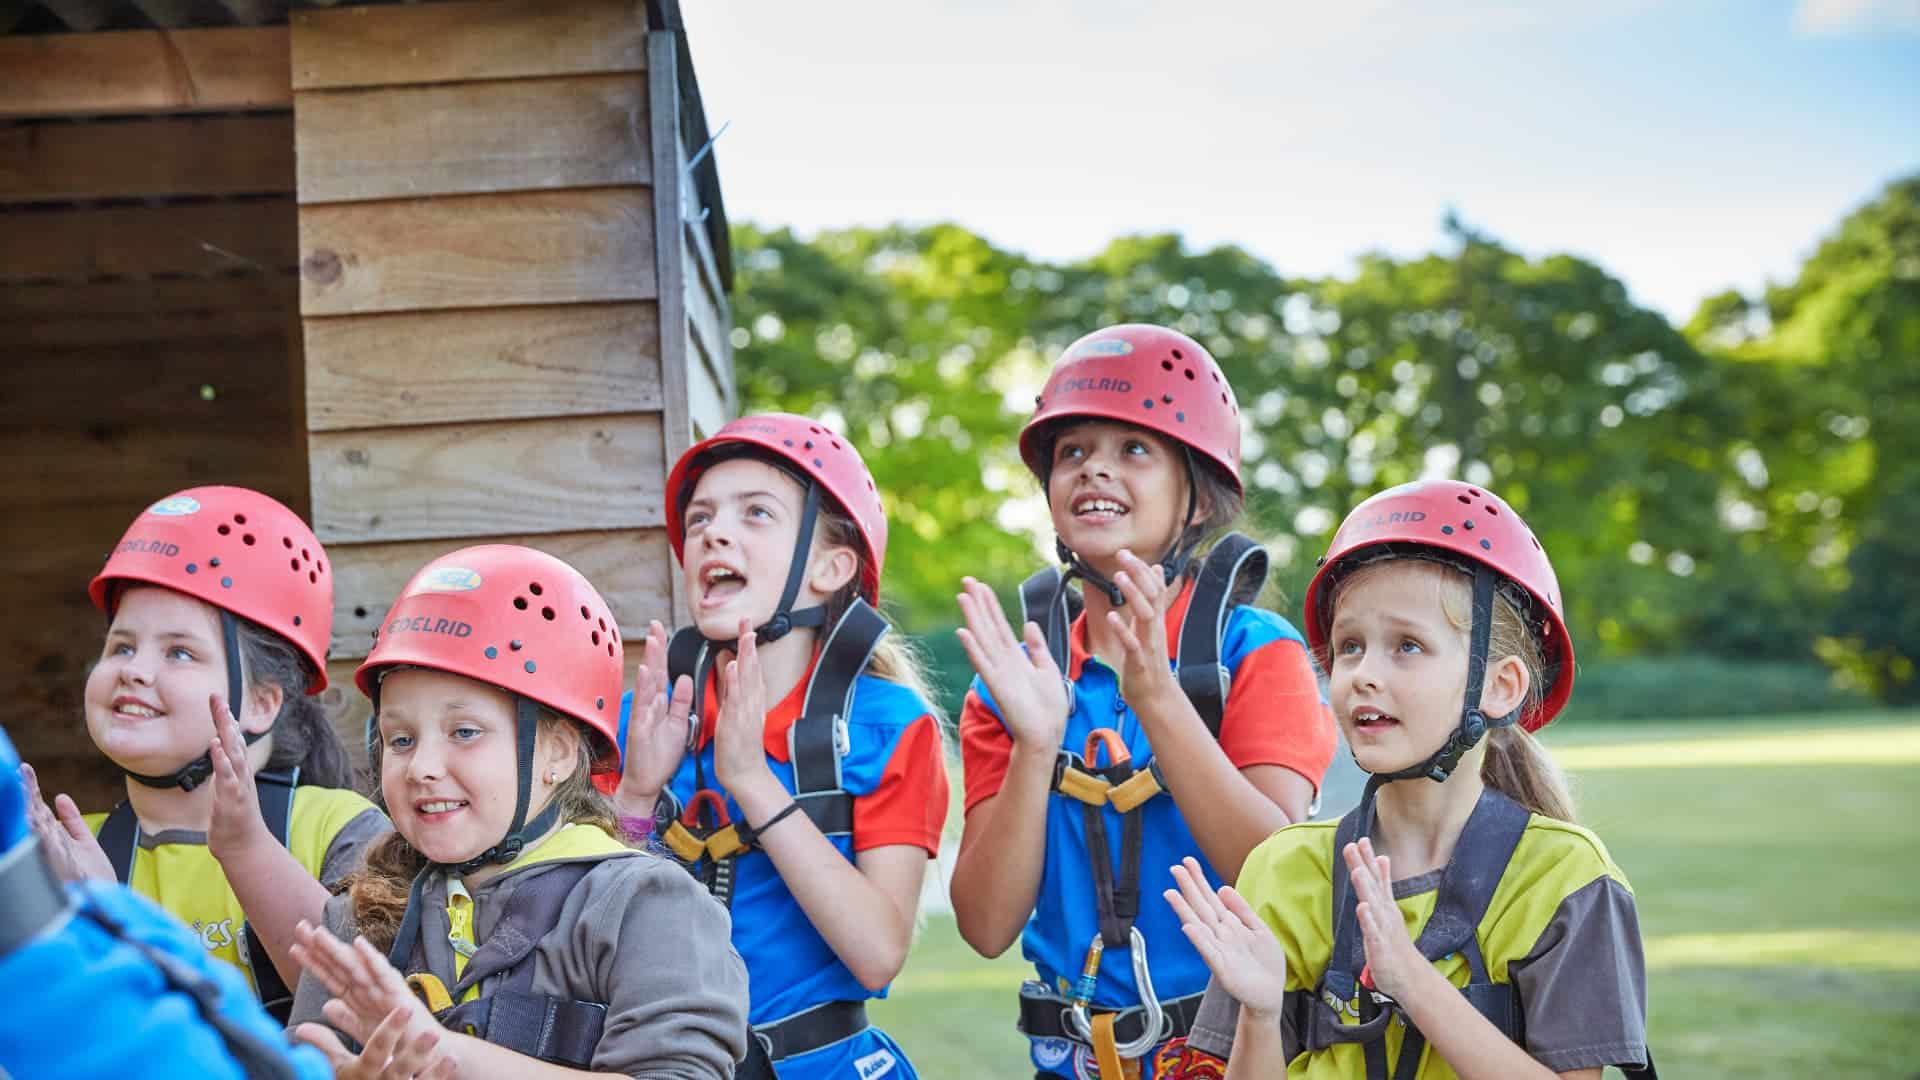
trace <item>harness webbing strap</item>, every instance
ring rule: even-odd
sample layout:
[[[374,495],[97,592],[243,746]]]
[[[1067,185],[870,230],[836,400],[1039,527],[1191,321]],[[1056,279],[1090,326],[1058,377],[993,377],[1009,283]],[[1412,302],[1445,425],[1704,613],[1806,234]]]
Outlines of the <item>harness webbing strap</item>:
[[[1510,985],[1492,982],[1474,934],[1526,828],[1530,812],[1500,792],[1488,787],[1479,798],[1439,883],[1435,907],[1414,945],[1430,963],[1457,951],[1469,961],[1469,984],[1462,993],[1515,1043],[1522,1039],[1519,1010]],[[1377,789],[1383,781],[1371,779],[1359,807],[1342,818],[1335,831],[1331,890],[1335,930],[1328,965],[1312,998],[1296,1021],[1305,1047],[1315,1051],[1340,1042],[1362,1042],[1370,1080],[1389,1080],[1384,1039],[1397,1008],[1358,982],[1365,965],[1364,939],[1358,927],[1357,901],[1344,857],[1346,845],[1372,833]],[[1395,1078],[1407,1080],[1416,1073],[1425,1038],[1408,1022]],[[1334,1003],[1350,1002],[1359,999],[1361,1024],[1342,1024]]]
[[[1217,741],[1232,677],[1221,661],[1221,646],[1234,595],[1255,595],[1265,582],[1269,558],[1264,548],[1237,531],[1222,538],[1211,550],[1199,569],[1177,639],[1177,682]]]
[[[540,1059],[579,1068],[587,1068],[604,1028],[606,1005],[533,992],[535,969],[533,954],[540,941],[556,926],[567,896],[598,862],[568,862],[538,870],[516,885],[490,935],[468,961],[460,979],[447,993],[447,1000],[456,1002],[472,988],[499,977],[479,997],[436,1012],[436,1019],[449,1030],[470,1031],[486,1041]],[[389,957],[400,971],[425,969],[425,953],[420,947],[420,902],[428,872],[417,877],[410,894],[408,911]]]
[[[890,626],[882,615],[863,599],[855,599],[829,633],[810,677],[799,716],[788,731],[788,755],[794,771],[795,798],[804,813],[825,836],[850,836],[853,831],[853,797],[845,791],[842,761],[849,748],[848,723],[857,682]],[[711,792],[690,823],[684,817],[669,827],[664,838],[672,851],[717,898],[730,905],[733,877],[732,860],[757,848],[755,837],[738,822],[726,822],[720,794],[709,787],[698,745],[698,720],[690,726],[688,749],[694,763],[696,794]],[[702,691],[717,649],[691,626],[675,633],[668,646],[669,683],[686,674],[694,679],[693,717],[700,716]],[[711,826],[699,818],[702,808],[714,812]]]
[[[290,836],[292,808],[299,772],[298,766],[290,770],[263,770],[255,774],[256,796],[267,830],[285,848]],[[108,857],[118,881],[124,885],[130,884],[132,868],[140,837],[137,817],[129,801],[123,800],[107,815],[96,838]],[[290,1012],[293,994],[274,966],[269,953],[250,922],[242,925],[246,938],[246,956],[259,998],[268,1011],[283,1021]]]

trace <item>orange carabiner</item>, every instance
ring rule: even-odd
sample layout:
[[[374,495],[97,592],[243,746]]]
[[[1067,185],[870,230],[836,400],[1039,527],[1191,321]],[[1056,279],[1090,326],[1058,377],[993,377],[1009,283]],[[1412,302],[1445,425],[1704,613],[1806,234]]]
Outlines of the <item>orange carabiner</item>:
[[[1090,770],[1099,768],[1097,761],[1098,748],[1104,744],[1107,752],[1109,766],[1125,763],[1130,760],[1130,751],[1117,731],[1111,728],[1097,728],[1090,733],[1087,740],[1083,757],[1086,767]]]
[[[681,824],[689,828],[702,828],[699,813],[702,806],[711,806],[716,820],[711,829],[716,831],[730,824],[730,816],[726,808],[724,797],[718,791],[711,789],[703,789],[696,792],[686,803],[680,817]]]

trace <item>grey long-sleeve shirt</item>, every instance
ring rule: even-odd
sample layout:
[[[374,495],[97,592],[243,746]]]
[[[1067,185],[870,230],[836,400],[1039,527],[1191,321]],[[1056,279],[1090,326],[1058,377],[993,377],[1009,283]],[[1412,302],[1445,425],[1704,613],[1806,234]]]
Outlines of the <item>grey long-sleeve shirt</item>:
[[[567,895],[557,925],[535,945],[533,992],[606,1004],[605,1029],[591,1061],[593,1071],[622,1074],[641,1080],[726,1080],[746,1052],[748,988],[745,966],[730,942],[729,913],[681,868],[654,855],[629,851],[591,857],[600,860]],[[435,870],[422,892],[421,945],[428,969],[451,989],[456,983],[446,904],[446,876]],[[517,884],[566,860],[554,860],[515,869],[473,890],[476,941],[486,941]],[[329,995],[314,977],[302,975],[289,1023],[324,1022],[320,1010]],[[326,910],[327,928],[345,941],[355,934],[349,898],[335,896]]]

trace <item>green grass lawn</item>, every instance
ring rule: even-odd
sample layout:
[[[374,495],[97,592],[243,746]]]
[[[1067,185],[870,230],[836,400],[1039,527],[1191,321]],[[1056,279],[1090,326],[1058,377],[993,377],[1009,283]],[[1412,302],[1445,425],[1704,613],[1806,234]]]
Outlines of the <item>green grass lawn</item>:
[[[1584,724],[1550,740],[1575,779],[1583,822],[1598,833],[1634,885],[1648,952],[1652,1043],[1664,1076],[1821,1079],[1920,1078],[1920,745],[1920,715],[1858,712],[1844,715],[1673,726]],[[1012,1028],[1015,991],[1025,969],[1015,949],[996,961],[981,960],[959,940],[950,917],[930,918],[889,1001],[876,1004],[874,1018],[897,1038],[927,1078],[1026,1076],[1024,1042]]]

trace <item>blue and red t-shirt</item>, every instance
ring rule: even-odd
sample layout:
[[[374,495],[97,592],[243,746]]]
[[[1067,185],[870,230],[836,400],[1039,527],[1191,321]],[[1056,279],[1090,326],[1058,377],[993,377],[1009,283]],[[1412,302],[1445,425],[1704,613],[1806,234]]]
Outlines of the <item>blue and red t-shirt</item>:
[[[1335,726],[1301,635],[1281,615],[1242,604],[1230,612],[1221,644],[1221,663],[1233,674],[1219,734],[1219,745],[1236,768],[1278,764],[1319,785],[1336,749]],[[1048,802],[1045,866],[1035,908],[1022,937],[1023,951],[1045,985],[1066,994],[1077,977],[1099,923],[1082,803],[1056,796]],[[1212,887],[1221,884],[1172,797],[1162,794],[1141,805],[1143,841],[1139,877],[1141,904],[1135,924],[1145,938],[1155,991],[1164,1001],[1203,991],[1209,971],[1181,932],[1178,918],[1158,894],[1174,884],[1168,869],[1188,855],[1198,859]],[[1136,769],[1145,769],[1154,757],[1143,726],[1120,692],[1118,673],[1089,653],[1085,614],[1070,626],[1068,676],[1076,691],[1062,746],[1081,754],[1093,730],[1110,727],[1124,740]],[[976,677],[966,698],[960,721],[966,810],[999,792],[1014,744],[982,680]],[[1110,948],[1103,954],[1093,1005],[1118,1010],[1140,1003],[1127,950]],[[1104,808],[1108,860],[1118,876],[1124,818],[1110,805]],[[1165,616],[1170,648],[1177,648],[1179,629],[1193,592],[1190,579]]]

